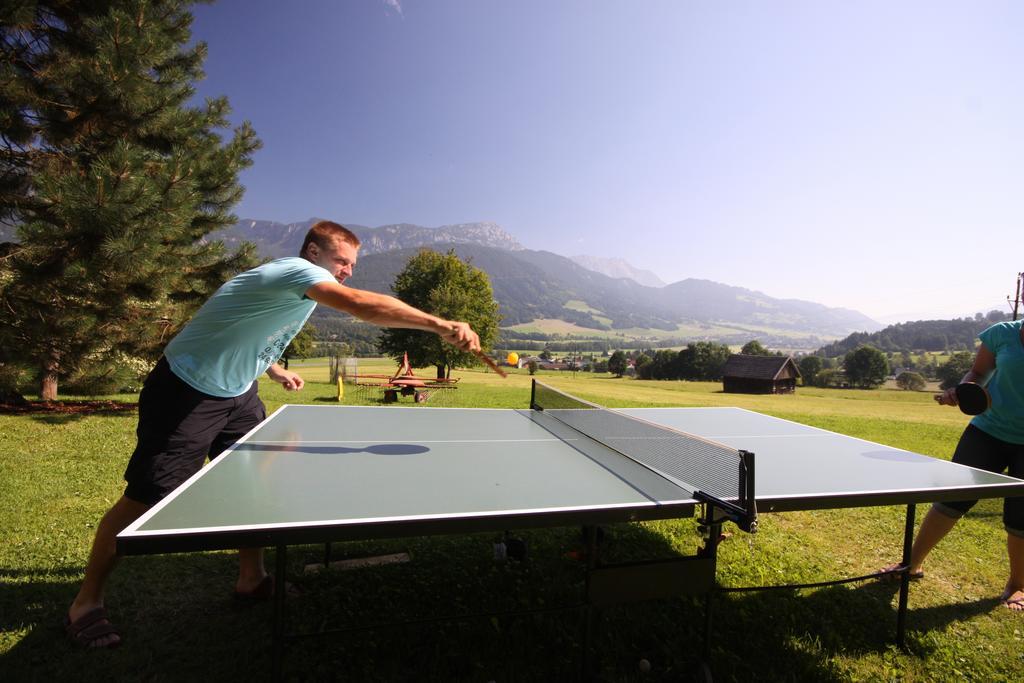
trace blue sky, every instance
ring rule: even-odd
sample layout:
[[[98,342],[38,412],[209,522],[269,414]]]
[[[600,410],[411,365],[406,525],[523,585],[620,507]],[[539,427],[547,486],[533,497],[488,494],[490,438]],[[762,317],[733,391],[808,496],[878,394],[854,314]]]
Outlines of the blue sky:
[[[370,226],[404,222],[428,226],[480,221],[497,222],[528,248],[621,257],[669,282],[696,276],[767,293],[856,309],[883,322],[964,315],[1006,305],[1018,272],[1024,270],[1024,79],[1023,2],[682,2],[423,0],[224,0],[195,9],[194,37],[210,45],[199,97],[227,95],[236,121],[251,120],[264,145],[242,177],[247,193],[235,212],[241,217],[293,222],[315,216]]]

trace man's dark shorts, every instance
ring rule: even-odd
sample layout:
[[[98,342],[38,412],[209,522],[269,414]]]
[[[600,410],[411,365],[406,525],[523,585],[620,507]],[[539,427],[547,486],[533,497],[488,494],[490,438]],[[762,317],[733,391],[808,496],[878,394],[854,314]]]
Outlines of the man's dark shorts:
[[[207,457],[214,458],[265,419],[266,411],[258,396],[256,381],[244,395],[231,398],[214,397],[196,390],[175,375],[163,356],[144,382],[139,401],[138,443],[124,474],[127,484],[125,497],[149,505],[155,504],[201,468]]]

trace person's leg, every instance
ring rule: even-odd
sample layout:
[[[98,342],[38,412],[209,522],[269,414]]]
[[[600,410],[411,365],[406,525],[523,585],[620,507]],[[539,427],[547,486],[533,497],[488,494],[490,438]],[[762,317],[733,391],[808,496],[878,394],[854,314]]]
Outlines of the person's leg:
[[[104,611],[98,619],[99,628],[81,625],[87,622],[95,621],[96,611],[103,609],[106,584],[117,563],[116,544],[116,535],[141,515],[151,506],[151,502],[142,502],[145,498],[121,496],[101,519],[94,538],[82,583],[68,610],[67,618],[69,633],[78,643],[92,647],[112,647],[120,644],[120,638],[111,625]],[[165,360],[161,359],[146,378],[139,400],[139,422],[136,430],[139,442],[136,447],[137,453],[144,439],[144,428],[150,416],[160,414],[168,371]]]
[[[923,570],[923,564],[928,555],[941,540],[945,537],[958,521],[959,517],[953,517],[946,513],[942,507],[933,506],[926,515],[914,540],[911,553],[911,560],[908,570],[911,575],[919,575]]]
[[[931,551],[949,532],[955,526],[956,522],[976,504],[976,500],[935,503],[926,515],[912,545],[910,565],[907,569],[912,578],[922,576],[924,562]],[[1005,452],[1007,444],[989,435],[969,424],[959,439],[952,462],[999,473],[1006,468]],[[883,568],[881,572],[890,572],[902,568],[902,563],[894,563]]]
[[[112,647],[121,641],[109,624],[104,611],[98,618],[96,611],[103,607],[106,582],[117,564],[116,535],[190,476],[201,468],[212,440],[227,419],[231,408],[224,399],[214,399],[194,390],[174,375],[165,359],[161,359],[146,380],[139,398],[139,419],[136,431],[138,441],[125,472],[126,492],[103,517],[97,529],[82,585],[69,610],[69,635],[82,645]]]
[[[209,456],[212,460],[229,448],[266,418],[266,409],[258,395],[258,382],[254,382],[247,393],[233,400],[234,407],[227,421],[210,446]],[[239,572],[235,588],[236,594],[250,594],[259,587],[268,575],[264,563],[263,548],[246,548],[239,550]]]
[[[923,563],[931,551],[948,533],[955,525],[961,515],[955,510],[949,510],[944,506],[932,506],[926,515],[919,529],[912,546],[910,565],[906,568],[912,579],[923,576]],[[879,573],[893,572],[903,568],[903,564],[899,562],[883,567]],[[951,516],[950,512],[954,512],[955,516]]]
[[[247,548],[239,550],[239,573],[235,588],[236,592],[243,594],[252,593],[265,579],[268,575],[265,568],[263,548]]]
[[[68,619],[72,624],[94,609],[103,607],[105,585],[117,563],[116,542],[117,534],[144,513],[150,506],[122,496],[101,519],[95,535],[83,581],[77,594],[68,611]],[[89,647],[109,647],[120,643],[120,636],[114,632],[97,638],[89,643]]]
[[[1007,539],[1007,546],[1010,569],[1010,575],[1004,593],[1000,596],[1006,606],[1013,611],[1024,611],[1024,537],[1008,532]]]
[[[1001,598],[1009,609],[1016,611],[1024,611],[1024,497],[1011,497],[1004,500],[1003,522],[1007,532],[1007,548],[1009,563],[1009,576]],[[1018,478],[1024,478],[1024,446],[1018,446],[1008,465],[1008,475]]]

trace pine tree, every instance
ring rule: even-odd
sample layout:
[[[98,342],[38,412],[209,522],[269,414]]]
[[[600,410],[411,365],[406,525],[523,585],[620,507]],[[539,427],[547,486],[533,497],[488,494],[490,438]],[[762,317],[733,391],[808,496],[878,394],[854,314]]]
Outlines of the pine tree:
[[[203,300],[230,275],[256,263],[252,244],[230,255],[221,244],[203,238],[235,221],[229,210],[242,196],[238,176],[260,144],[247,121],[235,129],[227,142],[219,132],[229,127],[227,99],[208,99],[202,107],[190,104],[206,53],[205,43],[189,47],[192,3],[186,0],[44,0],[30,3],[6,3],[0,15],[0,218],[17,226],[19,243],[0,265],[8,277],[0,295],[0,345],[15,350],[16,359],[39,368],[41,398],[55,399],[58,381],[91,358],[119,350],[152,358]]]
[[[486,273],[459,259],[453,250],[444,254],[424,249],[410,259],[403,270],[397,275],[392,289],[398,298],[415,307],[446,319],[468,322],[479,336],[482,348],[489,349],[497,339],[499,316],[491,285]],[[462,351],[444,342],[436,335],[420,331],[396,328],[383,330],[378,346],[382,352],[399,359],[407,352],[412,367],[435,365],[438,379],[448,377],[451,368],[478,365],[479,361],[473,354]]]

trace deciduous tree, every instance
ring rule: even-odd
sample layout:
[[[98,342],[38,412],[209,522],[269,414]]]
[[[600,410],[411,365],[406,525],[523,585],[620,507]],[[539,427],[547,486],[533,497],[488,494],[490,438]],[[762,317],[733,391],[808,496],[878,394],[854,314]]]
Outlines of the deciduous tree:
[[[625,373],[627,368],[627,360],[624,352],[620,350],[616,350],[611,354],[607,365],[608,371],[618,377],[622,377]]]
[[[809,355],[802,358],[799,362],[799,368],[802,379],[805,385],[811,386],[815,385],[815,379],[818,373],[825,368],[821,356]]]
[[[741,349],[741,354],[748,355],[754,355],[769,356],[774,354],[764,347],[757,339],[747,342]]]
[[[460,259],[452,249],[445,254],[425,249],[409,259],[403,270],[396,277],[392,289],[397,297],[412,306],[446,319],[468,322],[479,336],[482,348],[487,352],[498,338],[498,325],[500,318],[489,279],[485,272]],[[436,335],[421,331],[395,328],[383,330],[378,346],[385,353],[400,359],[407,352],[412,367],[436,366],[438,379],[449,376],[451,368],[480,365],[476,356],[444,342]]]
[[[883,353],[874,347],[863,345],[845,355],[844,362],[844,373],[851,384],[860,388],[874,388],[882,384],[889,371],[888,361]]]
[[[287,369],[290,358],[308,358],[313,354],[315,345],[316,329],[312,324],[307,323],[291,341],[282,355],[283,365]]]
[[[711,381],[721,379],[724,366],[730,354],[728,346],[714,342],[701,341],[690,344],[678,353],[679,377],[683,379]]]
[[[974,357],[970,352],[964,351],[960,351],[952,354],[950,358],[938,368],[937,375],[941,381],[940,388],[947,389],[955,386],[959,383],[966,372],[972,368]]]
[[[642,352],[634,361],[634,365],[638,378],[643,379],[651,379],[653,363],[651,357]]]

